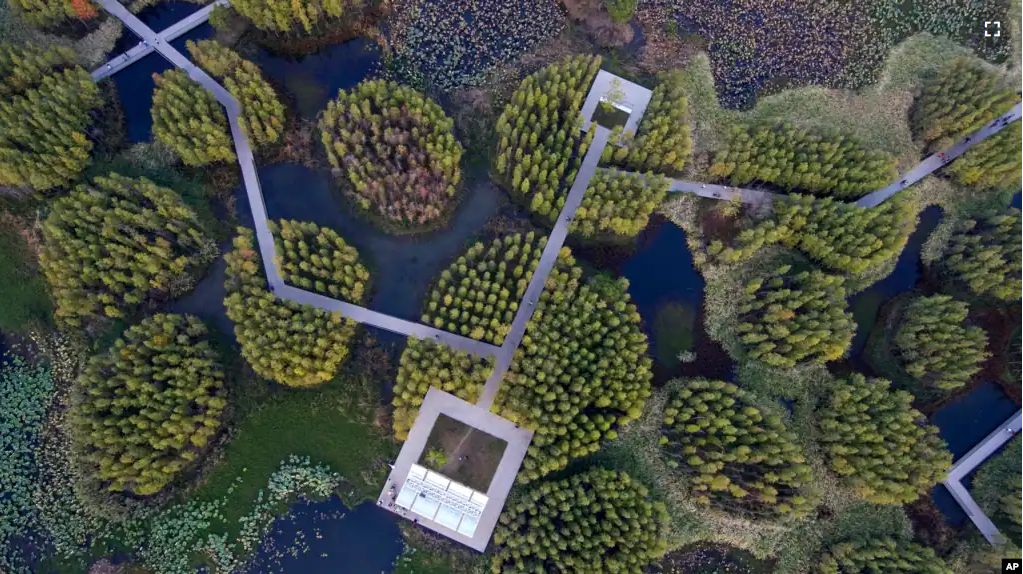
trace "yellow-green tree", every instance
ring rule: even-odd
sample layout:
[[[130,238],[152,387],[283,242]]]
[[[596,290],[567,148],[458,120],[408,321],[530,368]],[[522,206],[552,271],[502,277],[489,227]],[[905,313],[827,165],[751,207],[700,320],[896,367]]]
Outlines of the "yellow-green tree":
[[[953,574],[944,560],[936,555],[933,549],[913,543],[885,537],[861,541],[844,542],[833,545],[822,554],[818,568],[821,574]]]
[[[57,306],[56,317],[58,321],[71,326],[79,326],[93,319],[125,317],[146,302],[171,298],[182,294],[191,288],[195,273],[218,256],[217,244],[205,234],[195,214],[174,191],[157,185],[144,178],[130,178],[113,173],[94,178],[93,184],[81,186],[67,196],[57,200],[42,225],[43,242],[40,258],[42,269],[51,286]]]
[[[933,387],[947,390],[962,387],[979,370],[984,359],[988,357],[986,350],[987,337],[983,329],[966,324],[969,308],[965,302],[957,301],[946,295],[929,296],[913,299],[903,310],[902,317],[894,338],[894,351],[902,366],[910,375]]]
[[[93,112],[103,104],[98,89],[89,73],[75,63],[75,54],[69,49],[53,46],[45,48],[29,44],[20,46],[0,43],[0,186],[25,187],[43,191],[66,185],[76,180],[89,164],[93,143],[86,134]]]
[[[749,357],[776,367],[790,368],[802,363],[823,363],[840,358],[847,350],[855,332],[856,325],[846,307],[844,281],[841,276],[828,275],[818,270],[793,273],[790,265],[778,267],[769,277],[752,280],[738,295],[740,319],[738,330],[741,342]]]
[[[638,311],[629,299],[626,280],[599,276],[586,282],[567,247],[561,253],[540,297],[530,303],[536,308],[495,401],[496,413],[536,432],[517,480],[528,482],[565,467],[571,459],[595,452],[603,439],[617,436],[617,427],[638,418],[650,393],[651,365]],[[476,244],[442,274],[424,309],[423,322],[466,336],[499,344],[504,340],[546,241],[531,234],[499,238],[488,246]],[[474,400],[490,369],[488,364],[424,340],[410,345],[403,355],[394,397],[396,435],[401,438],[414,421],[416,409],[431,384],[440,384],[464,400]]]
[[[686,162],[692,151],[692,141],[688,115],[688,102],[684,91],[682,74],[676,71],[664,75],[661,82],[656,86],[634,137],[626,139],[626,144],[621,146],[610,145],[605,148],[601,159],[602,163],[623,167],[628,170],[641,172],[654,171],[665,175],[680,176]]]
[[[231,5],[236,11],[250,20],[260,29],[279,33],[311,33],[350,13],[362,10],[366,3],[362,0],[307,0],[300,2],[285,0],[235,0]]]
[[[689,487],[697,502],[714,506],[730,512],[757,516],[804,515],[815,506],[805,491],[812,473],[793,435],[785,426],[780,418],[757,407],[751,395],[727,382],[694,379],[687,382],[672,394],[665,408],[660,441],[662,452],[669,460],[669,464],[685,475]]]
[[[284,129],[285,109],[272,86],[264,79],[258,66],[240,56],[236,52],[214,40],[203,40],[197,43],[189,40],[186,45],[191,55],[199,65],[215,77],[222,79],[228,92],[238,100],[241,108],[241,116],[239,120],[243,133],[258,146],[276,143],[281,139]]]
[[[557,218],[595,131],[581,133],[580,109],[600,66],[601,58],[581,55],[567,58],[525,78],[513,94],[497,121],[495,139],[497,143],[492,170],[496,179],[513,194],[529,205],[531,211],[552,222]]]
[[[746,260],[763,247],[779,243],[795,247],[822,264],[837,271],[860,273],[890,260],[901,252],[914,228],[917,220],[915,202],[904,194],[899,194],[874,208],[861,208],[849,203],[833,199],[794,194],[773,199],[771,218],[739,233],[731,247],[717,239],[708,246],[709,254],[725,262],[731,263]]]
[[[153,122],[153,133],[157,139],[175,151],[186,165],[201,166],[220,161],[232,161],[236,159],[226,117],[222,108],[211,93],[180,69],[172,69],[160,74],[153,74],[156,83],[151,111]]]
[[[494,542],[498,547],[491,560],[491,571],[495,574],[510,574],[522,572],[564,573],[575,572],[641,572],[665,553],[669,518],[663,503],[652,500],[648,489],[624,472],[595,468],[560,481],[539,483],[531,487],[519,502],[505,507],[494,535]]]
[[[281,275],[288,284],[348,302],[362,302],[365,298],[369,273],[360,262],[357,250],[346,243],[342,237],[333,229],[318,226],[314,223],[289,220],[268,223],[275,240]]]
[[[863,375],[854,374],[846,381],[840,381],[829,398],[827,406],[820,413],[820,440],[825,446],[831,468],[861,496],[870,501],[883,504],[904,504],[912,502],[943,480],[951,466],[952,456],[939,436],[937,427],[930,425],[924,415],[912,407],[913,396],[906,392],[889,390],[890,382],[884,379],[866,379]]]
[[[348,354],[348,346],[356,328],[356,323],[340,314],[278,298],[269,291],[261,259],[255,246],[253,231],[239,227],[232,252],[225,255],[227,263],[227,296],[224,301],[228,316],[235,324],[234,331],[243,356],[257,374],[285,385],[299,387],[311,386],[330,380]],[[286,251],[280,255],[282,267],[286,268],[294,262],[289,258],[301,251]],[[341,286],[331,280],[330,284],[341,290]]]
[[[817,133],[787,124],[753,124],[735,126],[727,136],[724,148],[717,152],[708,173],[739,187],[757,181],[766,182],[794,191],[806,191],[839,198],[856,198],[883,187],[896,177],[896,158],[886,152],[869,149],[849,135],[832,130]]]
[[[998,73],[987,68],[974,59],[962,57],[953,59],[926,83],[917,97],[911,115],[911,124],[916,138],[927,144],[930,151],[937,151],[945,148],[1011,109],[1018,99],[1013,87],[1004,85]]]
[[[1019,240],[1023,226],[1023,219],[1018,209],[1013,208],[1002,214],[988,217],[979,221],[969,220],[962,222],[950,238],[938,266],[954,282],[963,285],[976,296],[991,297],[1006,301],[1018,301],[1023,287],[1023,246]]]
[[[38,28],[51,28],[59,25],[69,20],[91,20],[99,15],[98,9],[91,0],[8,0],[9,5],[17,11],[26,22]]]
[[[223,375],[218,356],[207,340],[207,330],[200,320],[192,316],[157,314],[127,329],[108,351],[92,357],[75,385],[72,410],[73,438],[98,478],[109,490],[130,492],[142,496],[156,494],[197,458],[220,427],[220,417],[226,405]]]

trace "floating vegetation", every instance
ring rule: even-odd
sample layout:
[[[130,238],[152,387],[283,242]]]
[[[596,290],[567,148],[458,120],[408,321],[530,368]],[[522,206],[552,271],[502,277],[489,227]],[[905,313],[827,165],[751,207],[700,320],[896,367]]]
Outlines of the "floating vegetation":
[[[461,88],[480,85],[488,72],[501,63],[509,61],[558,35],[565,24],[565,17],[554,0],[534,0],[527,2],[511,2],[499,0],[451,0],[440,2],[425,0],[395,0],[388,40],[393,51],[392,70],[402,81],[421,88],[446,92]]]
[[[984,37],[983,21],[1008,21],[1008,3],[1001,0],[978,0],[967,2],[960,0],[867,0],[863,2],[848,2],[837,0],[740,0],[733,2],[718,2],[714,0],[647,0],[644,4],[660,13],[674,29],[698,35],[706,41],[721,102],[726,108],[750,107],[759,95],[795,85],[813,84],[843,88],[858,88],[876,81],[885,57],[894,46],[912,34],[924,31],[949,38],[975,49],[984,58],[999,62],[1011,53],[1012,44],[1006,27],[1002,27],[1000,37]]]

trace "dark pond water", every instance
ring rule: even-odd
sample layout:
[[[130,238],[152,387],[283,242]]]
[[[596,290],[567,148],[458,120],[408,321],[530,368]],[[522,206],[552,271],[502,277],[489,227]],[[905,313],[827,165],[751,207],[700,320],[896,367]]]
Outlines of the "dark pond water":
[[[486,177],[485,173],[467,174],[464,195],[446,230],[414,236],[396,236],[379,230],[363,217],[349,211],[330,181],[330,175],[296,164],[276,164],[259,169],[259,177],[268,214],[271,219],[285,218],[312,222],[333,228],[358,249],[363,260],[370,265],[374,292],[369,308],[417,322],[421,314],[422,300],[434,277],[467,247],[489,218],[496,214],[504,196]],[[239,217],[243,225],[252,225],[247,200],[240,189],[238,195]]]
[[[643,233],[639,240],[639,249],[616,271],[629,280],[629,293],[643,319],[644,327],[652,342],[652,355],[662,367],[673,367],[676,363],[675,357],[679,350],[692,350],[695,322],[701,308],[705,282],[694,266],[684,230],[669,222],[655,223],[654,228]]]
[[[202,8],[203,4],[180,1],[171,1],[169,2],[160,2],[143,10],[137,15],[140,20],[155,31],[161,31],[192,14]]]
[[[918,227],[910,236],[904,249],[899,257],[895,268],[889,276],[851,298],[849,307],[857,324],[857,329],[849,352],[854,361],[863,352],[871,329],[876,321],[881,307],[893,298],[914,288],[922,276],[922,265],[920,257],[922,245],[940,221],[942,217],[941,209],[936,206],[930,206],[920,213]]]
[[[998,428],[1018,410],[1018,406],[995,383],[987,382],[978,386],[969,393],[940,409],[932,417],[932,422],[939,427],[941,436],[946,442],[956,461],[992,432]],[[964,523],[968,518],[946,489],[939,485],[932,490],[932,496],[936,505],[950,524],[958,525]],[[964,479],[963,484],[969,489],[972,481],[972,474]]]
[[[258,554],[245,571],[250,574],[292,573],[327,574],[378,574],[391,572],[404,547],[396,516],[372,504],[363,504],[348,510],[336,496],[324,502],[301,502],[293,505],[289,514],[275,522],[270,533],[260,546]]]
[[[128,140],[132,143],[146,142],[152,140],[152,117],[150,111],[155,83],[152,76],[166,71],[174,67],[160,55],[153,53],[132,64],[112,77],[120,99],[126,122]]]
[[[345,43],[327,46],[311,54],[295,57],[276,56],[262,49],[254,59],[261,68],[265,76],[284,88],[294,96],[299,113],[306,118],[311,118],[326,107],[328,101],[336,97],[338,90],[352,88],[375,71],[380,63],[380,49],[376,43],[363,37]]]

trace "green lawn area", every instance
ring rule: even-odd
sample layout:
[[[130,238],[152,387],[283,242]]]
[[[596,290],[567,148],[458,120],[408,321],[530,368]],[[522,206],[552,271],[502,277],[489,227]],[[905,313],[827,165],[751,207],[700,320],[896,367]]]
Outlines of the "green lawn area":
[[[233,537],[241,527],[236,520],[250,511],[260,489],[266,487],[267,479],[289,455],[309,456],[314,463],[324,463],[344,477],[351,486],[345,490],[343,497],[348,505],[376,497],[386,475],[386,463],[396,456],[399,446],[390,440],[387,429],[378,429],[374,423],[380,382],[367,373],[352,368],[324,385],[310,389],[294,390],[271,384],[263,397],[259,396],[267,384],[254,378],[244,378],[237,385],[239,392],[257,395],[240,397],[239,417],[235,425],[235,435],[223,449],[223,458],[188,497],[209,502],[226,496],[226,504],[222,512],[227,524],[227,534]],[[348,365],[358,365],[357,356]]]
[[[0,220],[0,283],[3,293],[3,301],[0,305],[0,332],[24,332],[35,326],[48,325],[52,322],[53,304],[49,294],[49,288],[39,269],[37,261],[19,231],[14,228],[15,221],[11,218]]]

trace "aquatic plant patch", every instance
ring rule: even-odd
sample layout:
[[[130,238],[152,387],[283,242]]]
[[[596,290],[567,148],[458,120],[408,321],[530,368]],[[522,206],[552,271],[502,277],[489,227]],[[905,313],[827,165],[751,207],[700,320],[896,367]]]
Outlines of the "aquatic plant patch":
[[[388,39],[393,53],[392,72],[405,82],[425,89],[446,92],[481,84],[488,72],[500,64],[510,61],[559,34],[565,24],[565,17],[555,0],[448,0],[440,2],[429,0],[396,0],[390,21]]]
[[[956,0],[866,0],[862,2],[847,2],[839,0],[745,0],[725,3],[712,0],[646,0],[642,4],[666,12],[665,18],[680,32],[698,35],[707,43],[721,104],[728,108],[747,108],[766,93],[797,85],[812,84],[843,88],[860,88],[877,80],[886,55],[895,45],[911,35],[923,31],[950,38],[977,51],[984,58],[999,62],[1011,53],[1012,43],[1007,25],[1009,2],[1002,0],[979,0],[971,2]],[[1000,36],[985,36],[984,21],[1001,21]]]

